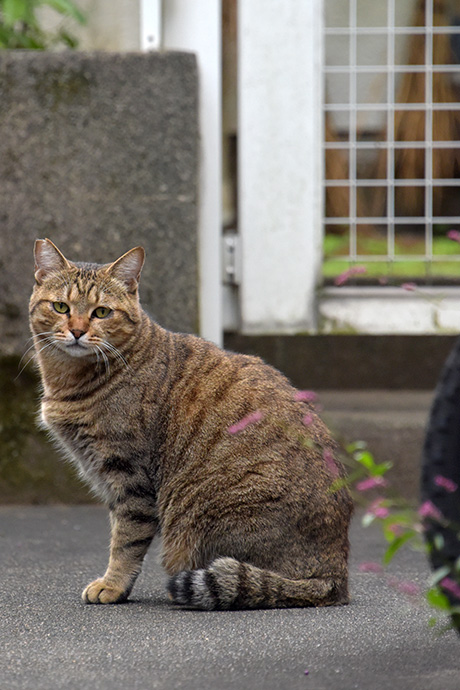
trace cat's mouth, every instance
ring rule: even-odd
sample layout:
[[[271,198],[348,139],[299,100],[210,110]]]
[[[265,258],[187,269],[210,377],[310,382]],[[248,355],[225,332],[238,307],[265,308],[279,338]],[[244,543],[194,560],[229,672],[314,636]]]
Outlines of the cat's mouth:
[[[93,348],[84,343],[83,343],[78,340],[73,340],[73,342],[68,342],[62,343],[62,346],[65,351],[72,356],[79,357],[88,356],[93,354]]]

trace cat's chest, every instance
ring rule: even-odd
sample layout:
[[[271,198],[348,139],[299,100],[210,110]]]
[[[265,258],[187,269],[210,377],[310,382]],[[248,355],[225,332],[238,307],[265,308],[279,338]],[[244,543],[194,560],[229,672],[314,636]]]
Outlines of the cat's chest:
[[[44,427],[48,429],[67,451],[72,454],[81,462],[85,460],[95,462],[103,453],[99,426],[94,416],[83,410],[70,410],[68,406],[64,406],[48,401],[43,401],[41,408],[41,419]]]
[[[113,454],[115,446],[121,453],[124,443],[133,436],[126,415],[118,415],[108,406],[94,409],[87,405],[75,403],[71,404],[46,399],[42,402],[41,417],[43,424],[81,467],[86,473],[89,469],[96,470],[106,458]]]
[[[123,438],[127,432],[122,421],[114,424],[113,415],[110,422],[110,414],[107,420],[102,412],[99,416],[94,416],[86,411],[81,410],[69,415],[69,409],[62,410],[58,406],[44,402],[42,406],[42,419],[44,424],[78,470],[83,479],[89,483],[94,491],[104,500],[109,501],[113,499],[120,487],[120,477],[112,472],[105,471],[107,460],[115,456],[123,455]]]

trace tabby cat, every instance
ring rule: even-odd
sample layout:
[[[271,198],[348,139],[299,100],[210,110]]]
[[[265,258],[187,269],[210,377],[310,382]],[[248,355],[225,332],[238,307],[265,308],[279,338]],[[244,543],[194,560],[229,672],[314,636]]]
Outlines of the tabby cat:
[[[346,488],[331,487],[344,470],[333,456],[337,447],[305,394],[294,389],[284,376],[258,358],[226,352],[201,338],[167,331],[150,319],[139,304],[138,283],[144,260],[144,249],[136,247],[111,264],[69,262],[49,239],[35,241],[35,285],[30,302],[30,320],[43,387],[41,419],[93,489],[109,506],[111,522],[110,558],[106,574],[88,585],[82,595],[86,603],[115,603],[127,600],[141,568],[143,559],[155,533],[162,536],[162,564],[169,575],[168,590],[172,602],[201,609],[257,608],[318,606],[348,603],[348,527],[353,504]]]

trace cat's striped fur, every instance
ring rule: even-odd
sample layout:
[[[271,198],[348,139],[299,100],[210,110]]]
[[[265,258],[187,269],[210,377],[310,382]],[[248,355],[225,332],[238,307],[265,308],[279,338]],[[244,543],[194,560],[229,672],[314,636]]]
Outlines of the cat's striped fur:
[[[331,485],[344,472],[333,456],[337,448],[309,402],[301,401],[285,377],[258,358],[225,352],[201,338],[166,331],[148,317],[139,304],[137,286],[145,254],[141,248],[134,248],[113,264],[99,265],[69,262],[49,240],[37,240],[35,248],[36,282],[30,303],[30,320],[43,386],[42,419],[85,478],[109,506],[112,532],[110,558],[106,574],[86,587],[82,598],[89,603],[111,603],[125,600],[133,587],[145,554],[155,534],[162,536],[162,562],[170,578],[168,589],[174,602],[205,609],[305,606],[347,603],[348,529],[353,504],[346,489],[331,490]]]

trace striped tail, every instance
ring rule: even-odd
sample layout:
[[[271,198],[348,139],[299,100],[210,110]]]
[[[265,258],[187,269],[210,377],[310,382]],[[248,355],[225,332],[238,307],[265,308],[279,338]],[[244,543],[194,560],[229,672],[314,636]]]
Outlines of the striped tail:
[[[272,608],[322,606],[348,603],[347,581],[337,582],[332,578],[314,578],[302,580],[291,580],[274,573],[228,557],[222,557],[214,560],[206,569],[184,570],[170,578],[167,586],[170,597],[174,603],[199,609],[210,610]]]

